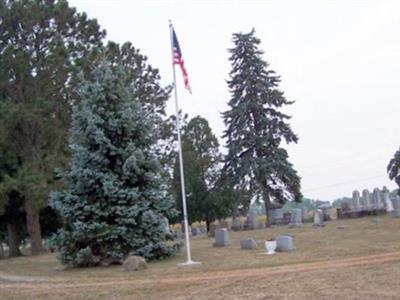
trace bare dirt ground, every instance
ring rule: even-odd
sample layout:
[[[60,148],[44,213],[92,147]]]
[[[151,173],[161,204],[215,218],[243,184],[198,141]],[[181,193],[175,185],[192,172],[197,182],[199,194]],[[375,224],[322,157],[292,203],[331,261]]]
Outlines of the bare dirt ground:
[[[386,218],[380,219],[379,224],[370,218],[360,220],[351,220],[345,222],[349,230],[336,230],[337,222],[331,222],[328,228],[318,229],[307,227],[294,231],[297,250],[291,253],[282,253],[272,256],[266,256],[263,249],[255,251],[243,251],[233,245],[244,236],[265,237],[265,230],[250,232],[232,233],[232,246],[225,249],[210,248],[211,239],[193,239],[194,257],[200,257],[203,263],[201,266],[183,269],[176,266],[176,262],[182,261],[183,257],[149,264],[149,270],[136,273],[124,273],[120,267],[66,270],[57,265],[54,255],[45,255],[35,258],[27,257],[0,261],[0,299],[200,299],[386,299],[400,299],[400,286],[398,282],[400,274],[400,220]],[[267,233],[274,235],[287,230],[287,228],[276,228]],[[323,240],[315,243],[310,242],[310,237]],[[306,248],[311,243],[315,246]]]

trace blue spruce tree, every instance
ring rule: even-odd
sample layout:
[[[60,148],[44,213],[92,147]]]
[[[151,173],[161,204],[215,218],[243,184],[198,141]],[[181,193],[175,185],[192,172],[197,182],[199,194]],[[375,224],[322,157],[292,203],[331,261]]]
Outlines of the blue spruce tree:
[[[74,266],[90,266],[102,263],[120,263],[130,253],[143,256],[148,259],[156,259],[174,255],[178,249],[178,244],[168,240],[163,219],[173,217],[177,212],[172,201],[161,187],[160,166],[154,152],[154,147],[157,140],[157,133],[151,122],[152,118],[146,114],[126,83],[126,75],[121,68],[110,67],[108,61],[103,61],[93,71],[89,80],[83,80],[78,92],[80,99],[73,104],[72,126],[69,141],[72,154],[69,170],[62,174],[67,190],[52,193],[50,197],[51,206],[59,212],[63,220],[63,227],[53,240],[60,250],[60,259],[63,264]]]

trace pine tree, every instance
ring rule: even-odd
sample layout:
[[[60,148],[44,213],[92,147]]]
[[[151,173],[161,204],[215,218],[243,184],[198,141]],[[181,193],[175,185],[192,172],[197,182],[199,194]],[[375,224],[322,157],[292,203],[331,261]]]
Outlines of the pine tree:
[[[59,231],[55,241],[61,251],[60,258],[62,263],[75,266],[88,266],[106,262],[118,263],[131,252],[149,259],[160,258],[175,254],[178,244],[166,242],[166,231],[162,221],[164,217],[170,218],[177,212],[173,207],[173,202],[160,187],[160,167],[154,153],[154,147],[157,136],[150,118],[141,108],[140,103],[126,83],[126,75],[121,68],[111,68],[108,62],[103,61],[91,74],[90,81],[84,80],[80,90],[80,101],[76,101],[73,109],[72,126],[70,134],[70,146],[72,153],[69,171],[64,174],[67,191],[52,193],[51,204],[60,214],[64,221],[63,229]]]
[[[249,189],[253,194],[262,198],[266,204],[266,214],[268,218],[268,210],[272,202],[284,203],[288,200],[301,201],[302,196],[300,190],[300,179],[292,165],[288,160],[288,152],[281,146],[282,140],[287,143],[296,142],[298,140],[287,121],[291,118],[280,111],[284,106],[294,103],[285,98],[283,92],[278,89],[280,78],[270,69],[268,63],[262,59],[263,51],[259,49],[260,40],[256,37],[254,29],[249,33],[245,34],[239,33],[233,34],[234,47],[229,50],[232,67],[228,84],[231,95],[231,99],[228,104],[230,109],[222,114],[226,129],[223,134],[227,141],[228,152],[225,159],[225,170],[232,178],[236,186]]]

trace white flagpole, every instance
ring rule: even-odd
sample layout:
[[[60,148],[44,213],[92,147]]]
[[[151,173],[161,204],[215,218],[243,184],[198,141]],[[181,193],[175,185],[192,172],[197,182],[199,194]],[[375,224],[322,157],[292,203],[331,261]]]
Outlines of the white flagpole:
[[[173,26],[170,20],[169,22],[171,43],[172,67],[173,71],[174,89],[175,102],[176,114],[176,124],[178,139],[179,164],[180,166],[181,189],[182,199],[183,213],[185,233],[185,243],[186,247],[187,261],[183,263],[177,265],[185,266],[189,265],[200,264],[199,262],[192,261],[191,256],[191,251],[190,244],[187,212],[186,199],[185,187],[183,165],[183,160],[181,144],[180,125],[179,116],[178,97],[176,80],[176,76],[174,60],[173,39]]]

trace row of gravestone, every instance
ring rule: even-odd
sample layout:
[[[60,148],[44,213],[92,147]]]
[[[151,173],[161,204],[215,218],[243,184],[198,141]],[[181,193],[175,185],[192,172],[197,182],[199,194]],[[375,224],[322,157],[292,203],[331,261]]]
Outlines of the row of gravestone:
[[[305,207],[301,208],[295,208],[290,211],[292,212],[285,212],[281,209],[272,209],[269,214],[271,222],[271,225],[287,225],[291,228],[296,228],[301,227],[303,223],[306,219],[308,215],[308,209]],[[233,224],[234,225],[230,226],[229,222],[223,222],[221,225],[211,224],[210,229],[209,236],[215,236],[215,230],[221,228],[225,228],[228,230],[232,229],[236,231],[246,229],[259,229],[264,227],[264,225],[258,222],[256,214],[249,214],[243,226],[238,218],[233,220]],[[326,214],[328,214],[328,211],[321,210],[317,210],[314,214],[314,219],[316,215],[318,220],[313,222],[319,225],[316,226],[322,226],[324,220],[327,219]]]
[[[225,246],[229,245],[229,237],[228,232],[230,229],[230,222],[223,222],[220,224],[211,224],[209,234],[209,236],[215,237],[215,246]],[[302,226],[302,215],[303,213],[301,209],[293,209],[291,216],[291,220],[288,227],[295,228]],[[318,209],[314,214],[314,222],[313,226],[317,226],[318,227],[323,226],[323,222],[324,218],[322,209]],[[198,228],[194,228],[190,230],[191,236],[202,235],[206,235],[207,231],[205,227]],[[184,234],[183,230],[181,238]]]
[[[296,227],[300,224],[306,220],[308,214],[308,210],[305,206],[301,208],[296,208],[291,210],[291,212],[286,212],[282,209],[270,209],[269,211],[270,225],[288,225],[292,227]],[[234,231],[245,230],[251,230],[264,228],[264,224],[259,223],[257,214],[251,211],[245,221],[243,225],[238,217],[233,220],[232,228]]]
[[[293,237],[288,235],[280,235],[276,240],[276,249],[279,251],[291,251],[295,249],[293,243]],[[220,228],[215,231],[215,240],[214,247],[224,247],[230,245],[229,234],[227,228]],[[253,239],[244,239],[240,241],[241,249],[247,250],[256,249],[257,245],[256,241]]]
[[[169,222],[167,218],[163,218],[163,221],[162,221],[165,232],[167,235],[171,235],[176,238],[184,238],[185,232],[185,228],[183,222],[181,225],[181,230],[176,230],[171,228],[169,224]],[[207,235],[207,230],[206,226],[202,225],[198,227],[193,227],[189,226],[189,235],[190,237],[195,236]]]
[[[360,194],[356,189],[353,193],[352,198],[349,202],[342,202],[340,210],[338,210],[338,218],[349,217],[357,217],[373,213],[389,213],[396,217],[400,217],[400,199],[398,196],[392,200],[390,197],[389,192],[385,187],[382,191],[375,187],[372,194],[366,189],[362,190],[362,195],[360,198]]]
[[[218,224],[213,223],[211,224],[208,232],[206,227],[202,226],[194,228],[189,227],[189,237],[196,236],[207,235],[211,237],[215,237],[215,231],[218,229],[224,228],[228,231],[233,230],[235,231],[247,229],[249,230],[254,229],[259,229],[264,228],[264,225],[258,222],[258,216],[255,214],[249,214],[244,224],[241,224],[239,218],[234,219],[232,225],[227,220]],[[292,228],[296,228],[301,227],[308,214],[308,209],[304,207],[302,208],[296,208],[291,210],[291,212],[283,212],[282,209],[276,209],[270,210],[271,225],[280,225],[285,224]],[[166,233],[173,235],[178,238],[183,238],[185,233],[184,227],[182,223],[181,230],[171,230],[167,218],[164,218],[164,224]],[[321,224],[325,218],[322,210],[320,210],[321,216],[318,214],[318,210],[314,215],[314,224]],[[315,222],[315,216],[318,215],[317,217],[319,221]]]
[[[264,224],[260,223],[258,219],[258,214],[254,211],[250,211],[246,219],[245,220],[243,225],[239,217],[233,219],[231,229],[235,231],[247,230],[251,230],[264,228]]]
[[[276,209],[270,210],[271,225],[287,225],[291,228],[296,228],[301,227],[308,215],[308,209],[305,207],[301,208],[296,208],[291,210],[291,212],[285,212],[281,209]],[[231,229],[235,231],[244,230],[259,229],[264,228],[264,224],[258,223],[258,218],[256,214],[249,214],[244,224],[241,223],[239,218],[235,218],[232,225],[226,221],[220,224],[216,224],[212,223],[210,226],[209,236],[214,237],[216,229],[225,228],[230,232]],[[314,213],[314,219],[317,214],[318,220],[317,222],[318,226],[322,225],[323,221],[327,219],[326,215],[328,212],[323,210],[319,210]]]
[[[274,209],[270,210],[269,214],[271,222],[271,225],[289,225],[289,227],[298,227],[308,220],[309,213],[307,207],[303,207],[301,208],[295,208],[290,211],[292,212],[285,212],[281,209]],[[317,213],[319,218],[320,218],[322,222],[330,219],[329,210],[330,207],[325,207],[314,211],[314,219]],[[315,224],[315,219],[314,222]]]
[[[189,237],[200,236],[206,236],[207,234],[207,230],[205,227],[193,228],[192,229],[189,225]],[[182,226],[182,230],[176,230],[170,229],[169,233],[175,237],[175,238],[179,238],[183,239],[185,236],[185,231],[183,227]]]

